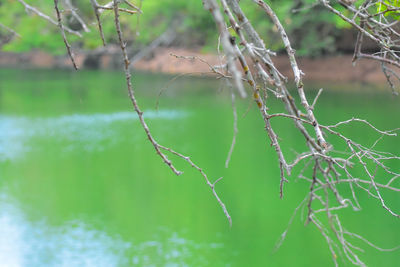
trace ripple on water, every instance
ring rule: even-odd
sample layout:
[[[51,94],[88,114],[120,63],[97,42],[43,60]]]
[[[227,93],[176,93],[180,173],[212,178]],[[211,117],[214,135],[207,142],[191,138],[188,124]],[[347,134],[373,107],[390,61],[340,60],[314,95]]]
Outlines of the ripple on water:
[[[135,112],[118,112],[106,114],[77,114],[46,118],[35,118],[11,116],[0,116],[0,161],[9,160],[13,160],[21,156],[32,148],[32,144],[29,142],[33,137],[52,138],[60,140],[65,143],[63,148],[67,151],[73,150],[78,146],[88,151],[100,151],[104,150],[104,142],[113,145],[118,138],[114,138],[117,133],[115,126],[119,123],[125,123],[139,119]],[[182,111],[172,110],[167,110],[153,111],[152,110],[143,112],[146,119],[154,119],[173,120],[185,117],[187,113]]]
[[[178,234],[165,228],[160,228],[151,240],[137,243],[133,241],[127,241],[117,234],[111,235],[79,220],[68,221],[59,226],[50,225],[44,220],[37,222],[29,221],[16,203],[4,191],[0,196],[0,266],[9,267],[38,266],[42,267],[53,266],[83,267],[142,266],[195,266],[211,266],[204,255],[212,251],[217,254],[224,246],[220,243],[202,244],[183,238]]]

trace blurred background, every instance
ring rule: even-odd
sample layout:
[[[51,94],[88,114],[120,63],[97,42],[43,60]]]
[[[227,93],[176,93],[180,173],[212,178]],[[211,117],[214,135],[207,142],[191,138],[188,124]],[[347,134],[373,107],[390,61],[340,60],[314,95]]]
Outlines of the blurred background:
[[[26,8],[26,3],[55,19],[53,3],[44,0],[28,1],[2,0],[0,7],[0,266],[319,266],[333,266],[329,249],[323,237],[313,225],[304,226],[304,211],[299,211],[288,231],[286,240],[277,251],[275,246],[299,203],[307,196],[310,184],[296,178],[303,165],[297,168],[286,186],[284,198],[279,200],[279,170],[276,155],[270,144],[257,109],[251,99],[236,100],[239,132],[229,168],[224,167],[233,136],[233,115],[230,89],[224,82],[206,74],[209,70],[207,65],[198,61],[179,59],[169,55],[198,56],[218,65],[217,44],[218,37],[210,14],[203,9],[201,1],[171,0],[154,0],[132,1],[144,12],[140,15],[123,14],[121,18],[131,57],[134,62],[133,82],[140,105],[155,137],[159,143],[191,156],[192,160],[205,170],[212,181],[224,177],[215,188],[231,213],[234,222],[231,227],[201,175],[180,159],[169,156],[184,175],[177,177],[162,162],[147,139],[128,98],[118,48],[112,11],[104,11],[101,16],[107,46],[103,47],[93,10],[88,1],[69,1],[87,27],[87,32],[68,8],[63,8],[63,21],[70,29],[81,32],[83,37],[67,34],[78,63],[79,71],[72,70],[59,29],[54,25]],[[331,124],[353,117],[365,118],[382,130],[399,128],[399,98],[392,95],[378,63],[362,61],[353,67],[350,60],[356,34],[346,23],[309,1],[270,1],[285,27],[300,58],[300,66],[306,75],[306,91],[309,99],[313,99],[320,87],[325,88],[314,111],[322,124]],[[398,220],[387,213],[378,202],[359,190],[362,211],[343,210],[338,212],[346,229],[361,235],[381,247],[390,248],[399,245],[400,235]],[[241,0],[241,5],[268,46],[279,54],[273,59],[286,76],[291,77],[290,69],[277,33],[263,12],[248,0]],[[284,120],[273,122],[285,152],[291,160],[307,148],[291,122]],[[381,252],[355,240],[355,244],[363,249],[359,256],[370,266],[396,266],[400,259],[400,251]],[[370,147],[379,136],[361,125],[342,128],[345,134]],[[381,140],[376,149],[400,154],[399,136]],[[383,195],[395,210],[400,206],[399,193],[382,191]],[[272,112],[283,111],[280,101],[270,97],[268,106]],[[367,44],[364,49],[375,52],[376,47]],[[339,256],[339,265],[350,265]],[[397,172],[400,166],[388,163]]]

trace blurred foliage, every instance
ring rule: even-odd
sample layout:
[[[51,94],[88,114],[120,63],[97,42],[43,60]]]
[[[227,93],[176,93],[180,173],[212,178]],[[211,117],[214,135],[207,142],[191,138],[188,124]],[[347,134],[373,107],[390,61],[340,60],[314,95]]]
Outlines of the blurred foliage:
[[[399,8],[400,6],[400,0],[385,0],[382,2],[380,2],[376,4],[377,6],[377,12],[383,12],[385,13],[384,16],[389,16],[396,20],[400,19],[400,11],[396,10],[390,11],[393,9]]]
[[[188,47],[202,47],[206,50],[215,50],[217,43],[215,25],[209,13],[203,9],[201,0],[132,0],[137,6],[141,6],[143,15],[134,15],[124,14],[121,18],[124,28],[124,34],[129,43],[135,43],[136,47],[144,46],[164,32],[172,25],[176,25],[177,38],[173,44]],[[289,35],[299,55],[317,56],[321,54],[336,51],[335,39],[340,33],[340,29],[350,26],[339,18],[320,7],[314,5],[317,0],[271,0],[269,2],[281,20]],[[16,38],[0,47],[4,51],[24,52],[34,49],[41,49],[55,54],[64,53],[64,45],[57,27],[35,14],[27,13],[22,5],[16,0],[1,0],[0,5],[0,22],[15,30],[22,37]],[[276,30],[263,11],[258,8],[251,0],[241,0],[240,4],[257,30],[271,49],[280,51],[283,47]],[[71,0],[78,13],[88,25],[91,30],[88,34],[83,32],[84,37],[80,38],[69,34],[68,39],[76,47],[84,49],[92,49],[101,46],[101,42],[92,8],[89,1]],[[106,41],[110,43],[116,42],[116,38],[112,11],[104,11],[101,15]],[[29,4],[37,8],[44,13],[55,18],[54,13],[53,1],[43,0],[24,0]],[[63,18],[65,24],[72,29],[81,31],[81,26],[71,15],[69,11],[65,10]],[[4,31],[0,31],[0,39],[5,35]],[[108,2],[108,0],[99,1],[100,5]]]

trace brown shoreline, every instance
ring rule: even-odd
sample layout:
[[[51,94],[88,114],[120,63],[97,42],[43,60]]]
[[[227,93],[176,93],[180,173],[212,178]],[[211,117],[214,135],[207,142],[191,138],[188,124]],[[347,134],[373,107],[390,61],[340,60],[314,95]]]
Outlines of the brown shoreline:
[[[319,81],[344,83],[345,82],[356,82],[382,84],[386,84],[386,79],[381,70],[379,63],[371,60],[360,60],[353,67],[352,60],[352,55],[339,55],[313,59],[309,58],[299,58],[298,63],[300,68],[305,74],[304,79],[310,81],[319,82]],[[177,58],[171,54],[182,56],[191,56],[198,57],[206,61],[212,65],[220,65],[219,60],[217,55],[207,54],[203,54],[197,51],[192,51],[184,49],[172,49],[164,48],[156,51],[152,59],[146,60],[141,60],[134,65],[135,69],[153,72],[160,72],[172,74],[189,73],[197,74],[210,72],[209,66],[199,60],[195,60]],[[283,54],[272,58],[276,66],[290,80],[293,76],[289,61]]]
[[[386,80],[382,72],[379,63],[371,60],[359,60],[355,66],[352,65],[352,55],[339,55],[313,59],[309,58],[299,58],[298,63],[301,69],[305,74],[304,79],[310,81],[317,82],[321,81],[339,83],[349,82],[381,84],[385,86]],[[134,69],[141,71],[154,72],[158,72],[170,74],[189,74],[198,75],[210,73],[210,67],[205,63],[197,59],[188,59],[178,58],[172,55],[200,58],[212,65],[220,65],[220,60],[217,54],[205,54],[198,51],[179,48],[159,48],[153,52],[151,56],[141,60],[135,63]],[[68,58],[64,56],[53,56],[43,52],[37,51],[23,54],[0,53],[0,66],[5,67],[52,68],[72,68]],[[90,54],[91,58],[95,57],[99,61],[98,68],[103,69],[112,69],[117,67],[119,56],[117,52],[114,53]],[[278,69],[286,76],[290,79],[293,77],[289,62],[286,57],[282,55],[277,55],[273,60]],[[83,66],[85,61],[89,56],[84,53],[76,53],[76,59],[78,66]]]

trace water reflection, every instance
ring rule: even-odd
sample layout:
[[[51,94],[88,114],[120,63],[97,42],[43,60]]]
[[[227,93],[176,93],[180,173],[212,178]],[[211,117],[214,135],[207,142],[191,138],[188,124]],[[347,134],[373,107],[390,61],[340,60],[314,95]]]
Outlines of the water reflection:
[[[117,234],[110,234],[97,229],[81,220],[68,221],[59,226],[52,226],[44,220],[37,222],[29,221],[15,201],[3,192],[0,196],[0,266],[8,267],[33,266],[66,266],[70,267],[77,266],[108,266],[182,266],[202,266],[210,264],[204,255],[211,251],[217,252],[222,249],[223,245],[219,243],[205,244],[199,244],[184,238],[178,234],[165,228],[160,228],[152,240],[138,243],[124,240]]]
[[[70,221],[59,227],[50,226],[44,220],[39,222],[30,222],[24,215],[18,207],[4,192],[1,196],[0,209],[0,266],[111,266],[117,266],[124,265],[123,258],[125,251],[132,245],[117,237],[113,237],[103,232],[93,229],[88,225],[80,221]]]
[[[87,151],[103,151],[106,145],[105,142],[109,145],[113,145],[115,141],[115,129],[116,123],[138,120],[136,113],[132,112],[117,112],[106,114],[77,114],[46,118],[34,118],[11,116],[0,116],[0,161],[15,159],[31,149],[28,140],[34,137],[45,138],[56,138],[65,143],[64,150],[72,151],[78,147],[82,147]],[[155,119],[174,120],[187,116],[186,112],[174,110],[162,110],[156,111],[151,110],[144,112],[145,119]]]
[[[114,89],[116,84],[124,86],[119,72],[87,73],[72,82],[69,72],[61,72],[55,80],[53,71],[43,72],[41,78],[52,83],[38,82],[37,73],[24,70],[24,82],[3,73],[0,105],[0,266],[226,266],[230,264],[234,266],[323,266],[331,262],[329,249],[324,239],[314,226],[304,227],[298,215],[280,251],[270,253],[298,203],[309,188],[303,183],[296,183],[294,175],[285,189],[285,200],[279,200],[279,171],[274,150],[269,147],[257,109],[250,108],[247,100],[237,102],[238,114],[247,115],[238,119],[240,130],[230,168],[223,167],[232,136],[232,114],[230,98],[221,94],[216,97],[214,90],[219,86],[200,80],[174,84],[169,97],[162,97],[164,110],[145,112],[154,135],[159,142],[192,156],[194,161],[206,170],[211,179],[223,176],[225,181],[219,184],[217,190],[234,217],[233,227],[229,228],[227,221],[198,172],[183,162],[170,156],[185,175],[176,178],[160,160],[148,142],[133,112],[118,112],[127,104],[126,93]],[[399,113],[398,101],[389,97],[328,93],[318,101],[321,122],[334,123],[339,119],[348,119],[349,114],[370,119],[383,129],[396,128],[399,121],[398,117],[386,115]],[[343,217],[348,227],[378,244],[396,245],[400,239],[397,219],[387,216],[378,204],[361,196],[366,202],[365,209],[353,216],[346,212]],[[274,122],[285,150],[304,151],[304,141],[293,131],[292,121]],[[399,252],[381,253],[374,250],[367,250],[362,256],[370,266],[398,266]],[[146,76],[141,76],[144,100],[153,106],[152,93],[146,89],[159,87],[154,81],[165,85],[170,77]],[[399,142],[381,142],[382,150],[394,152],[399,151]],[[369,137],[366,131],[360,136],[358,126],[348,128],[348,133],[367,142]],[[279,112],[282,104],[270,99],[271,112]],[[21,70],[13,71],[15,77],[20,77]],[[65,115],[82,111],[86,114]],[[398,203],[395,195],[390,203]]]

